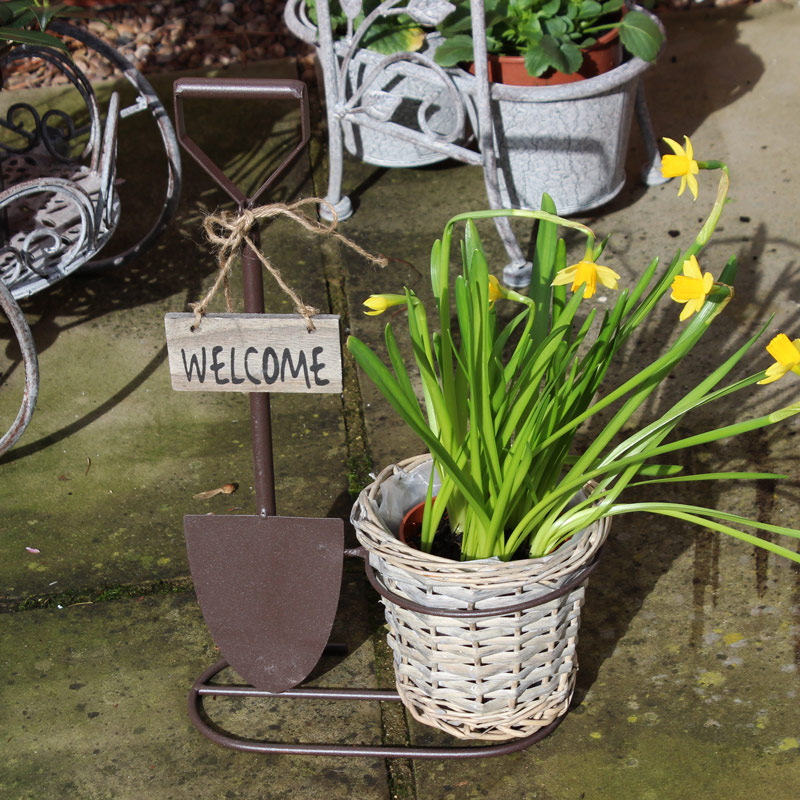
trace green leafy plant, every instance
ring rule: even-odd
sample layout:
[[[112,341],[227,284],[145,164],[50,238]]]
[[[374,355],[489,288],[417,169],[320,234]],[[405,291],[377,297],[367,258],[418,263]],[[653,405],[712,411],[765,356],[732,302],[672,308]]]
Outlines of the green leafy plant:
[[[673,436],[677,425],[700,408],[761,383],[773,382],[790,371],[800,374],[800,339],[792,341],[781,333],[766,348],[776,362],[766,370],[726,384],[726,379],[753,347],[766,325],[659,417],[628,432],[647,401],[687,357],[732,298],[737,261],[730,259],[717,280],[702,272],[697,259],[717,225],[728,195],[728,169],[721,161],[696,162],[688,138],[685,148],[667,139],[673,153],[662,158],[662,171],[696,194],[698,170],[721,170],[719,189],[711,212],[693,243],[663,271],[653,259],[633,288],[623,288],[605,313],[578,314],[582,301],[595,294],[597,283],[618,290],[619,274],[597,262],[605,246],[588,226],[556,216],[552,200],[545,194],[541,210],[496,210],[465,213],[451,219],[432,249],[430,270],[435,308],[432,321],[422,301],[409,288],[401,295],[374,295],[365,302],[370,314],[405,305],[415,370],[408,370],[390,323],[385,326],[388,366],[360,340],[351,336],[347,345],[361,367],[429,450],[442,483],[435,501],[429,485],[422,530],[422,548],[428,552],[445,511],[452,530],[461,537],[461,558],[512,557],[519,552],[542,556],[600,518],[644,511],[681,519],[735,537],[800,562],[800,553],[740,529],[749,527],[768,534],[800,538],[800,531],[688,503],[622,501],[621,494],[629,487],[647,484],[786,477],[754,472],[721,472],[683,476],[681,467],[662,463],[674,453],[770,426],[800,412],[800,402],[758,417],[687,436]],[[474,221],[500,216],[539,220],[529,296],[504,289],[490,272]],[[663,355],[615,386],[611,368],[620,351],[671,290],[671,301],[682,304],[679,334]],[[583,452],[574,452],[574,437],[592,417],[606,410],[612,416]],[[467,223],[462,246],[462,269],[451,290],[448,266],[455,225]],[[559,227],[575,230],[587,240],[584,258],[567,267],[565,240],[559,237]],[[499,325],[494,305],[503,299],[519,303],[522,309],[504,326]],[[418,371],[422,397],[418,399],[410,375]],[[599,398],[601,383],[615,387]]]
[[[365,32],[361,44],[365,48],[387,56],[397,52],[417,52],[425,43],[425,32],[416,21],[406,14],[396,14],[390,13],[386,15],[377,15]],[[334,0],[329,3],[332,33],[336,37],[348,36],[348,18],[338,1]],[[359,14],[352,19],[353,28],[358,29],[369,15],[377,10],[384,0],[363,0]],[[309,19],[314,25],[318,25],[315,0],[305,0]]]
[[[623,0],[511,0],[486,0],[486,47],[490,54],[524,56],[527,71],[533,76],[541,76],[551,68],[571,75],[579,70],[584,60],[583,50],[595,44],[598,36],[617,27],[624,48],[633,55],[648,61],[655,60],[665,37],[653,18],[642,11],[633,10],[623,14]],[[463,62],[474,62],[470,0],[454,0],[457,8],[438,28],[445,39],[435,53],[435,61],[442,66],[451,67]]]
[[[52,4],[47,0],[9,0],[0,4],[0,42],[8,46],[14,44],[28,44],[55,48],[68,53],[66,45],[57,37],[45,32],[52,19],[67,17],[77,18],[86,16],[85,10],[59,3]]]

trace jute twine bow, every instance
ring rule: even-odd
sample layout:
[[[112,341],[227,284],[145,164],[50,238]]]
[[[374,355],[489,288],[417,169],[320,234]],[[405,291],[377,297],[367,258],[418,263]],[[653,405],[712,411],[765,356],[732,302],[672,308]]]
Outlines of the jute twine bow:
[[[385,268],[389,260],[383,255],[372,255],[336,230],[338,217],[332,205],[323,199],[314,197],[304,199],[290,204],[274,203],[235,212],[224,211],[218,214],[208,214],[203,223],[208,238],[217,248],[219,271],[215,282],[203,299],[189,305],[195,315],[195,327],[199,326],[209,304],[220,288],[223,287],[228,313],[233,311],[232,299],[230,289],[230,275],[237,255],[245,244],[249,246],[282,290],[293,302],[297,311],[305,320],[309,331],[315,330],[312,318],[320,310],[305,303],[283,279],[280,273],[253,243],[249,235],[252,228],[261,220],[285,216],[290,218],[312,233],[332,236],[374,264]],[[309,204],[322,205],[329,209],[333,218],[331,223],[327,225],[308,217],[298,209]]]

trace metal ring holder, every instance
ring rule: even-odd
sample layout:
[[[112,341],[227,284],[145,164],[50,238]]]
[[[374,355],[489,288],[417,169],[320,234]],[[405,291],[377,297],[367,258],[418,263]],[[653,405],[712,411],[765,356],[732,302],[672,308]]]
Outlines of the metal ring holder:
[[[188,695],[189,719],[202,734],[219,745],[247,752],[305,755],[429,759],[462,759],[504,755],[523,750],[550,734],[561,723],[563,716],[531,735],[499,744],[455,747],[319,744],[256,741],[228,734],[208,719],[202,702],[206,696],[390,702],[401,701],[397,691],[390,689],[301,687],[322,653],[343,650],[343,645],[327,644],[338,600],[343,556],[364,558],[368,579],[384,597],[391,595],[377,580],[362,548],[345,549],[342,520],[275,517],[275,497],[268,393],[250,393],[257,516],[186,516],[185,527],[190,566],[204,618],[225,659],[209,667],[197,678]],[[179,142],[242,210],[250,207],[302,151],[309,138],[309,110],[305,85],[298,81],[210,79],[180,79],[175,83],[176,129]],[[301,141],[273,174],[250,198],[234,185],[187,134],[182,103],[188,97],[211,99],[298,100],[301,107]],[[265,312],[261,264],[249,247],[243,247],[242,260],[245,312],[255,314]],[[597,564],[597,558],[566,585],[535,600],[524,607],[546,603],[582,584]],[[214,684],[213,679],[229,665],[253,685]],[[512,613],[521,609],[518,604],[488,611],[456,612],[469,617]],[[411,609],[416,605],[392,594],[392,601]],[[249,593],[260,595],[245,608],[241,598]],[[430,608],[427,613],[453,616],[452,610]],[[330,621],[321,625],[318,618],[328,615]],[[311,584],[311,589],[298,589],[298,584]],[[271,634],[265,636],[262,629],[270,625]],[[266,559],[272,561],[268,569],[261,565]],[[304,642],[297,641],[301,625]],[[303,568],[305,581],[296,580]],[[319,577],[308,577],[312,568]],[[310,647],[305,640],[316,637]],[[295,661],[304,664],[298,672]]]

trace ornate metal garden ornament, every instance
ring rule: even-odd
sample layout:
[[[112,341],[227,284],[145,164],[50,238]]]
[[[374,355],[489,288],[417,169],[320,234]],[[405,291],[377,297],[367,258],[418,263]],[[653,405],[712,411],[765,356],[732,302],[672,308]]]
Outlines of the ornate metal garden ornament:
[[[432,59],[441,37],[431,30],[420,52],[402,52],[384,56],[363,48],[371,26],[378,20],[404,13],[426,28],[434,28],[455,8],[445,0],[386,0],[359,22],[363,9],[361,0],[344,0],[340,3],[347,20],[345,35],[334,38],[329,0],[316,0],[316,26],[309,18],[305,0],[288,0],[283,17],[293,34],[316,45],[324,74],[329,142],[329,178],[327,199],[342,220],[353,213],[349,198],[341,193],[344,149],[365,162],[383,166],[420,166],[447,158],[482,167],[490,207],[538,207],[544,191],[552,195],[560,214],[572,214],[602,205],[622,189],[631,116],[636,113],[649,158],[642,175],[648,185],[664,182],[658,169],[659,154],[648,115],[640,78],[649,65],[636,57],[604,75],[567,85],[526,87],[489,83],[487,63],[485,9],[481,0],[470,0],[475,54],[474,75],[459,69],[443,69]],[[494,221],[511,261],[504,271],[505,283],[519,287],[529,282],[530,267],[505,217]]]

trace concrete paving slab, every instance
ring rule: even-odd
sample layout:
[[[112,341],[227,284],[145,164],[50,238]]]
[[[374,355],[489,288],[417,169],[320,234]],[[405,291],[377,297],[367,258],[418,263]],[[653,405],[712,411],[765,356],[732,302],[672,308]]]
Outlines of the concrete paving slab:
[[[418,797],[562,800],[577,798],[639,798],[671,800],[693,796],[713,798],[745,798],[760,790],[782,800],[795,797],[799,770],[796,647],[794,633],[798,593],[795,569],[769,559],[769,577],[761,597],[756,590],[755,560],[734,543],[694,535],[676,526],[652,528],[643,519],[639,525],[618,525],[587,592],[579,644],[580,670],[573,708],[555,733],[523,754],[479,762],[414,764]],[[414,725],[412,734],[425,742],[441,740]]]
[[[178,216],[154,249],[128,266],[93,279],[72,277],[22,303],[40,355],[41,392],[33,420],[23,439],[3,458],[4,516],[1,541],[0,595],[16,597],[96,586],[164,579],[188,574],[182,531],[183,513],[252,513],[254,508],[248,402],[243,396],[172,391],[167,368],[163,318],[166,312],[183,311],[212,285],[217,263],[202,228],[203,210],[234,207],[200,168],[184,155],[184,187]],[[300,516],[347,515],[347,503],[341,401],[337,395],[275,396],[273,406],[278,513]],[[187,130],[238,183],[261,182],[279,162],[278,155],[300,138],[297,107],[222,102],[218,108],[194,99],[186,103]],[[329,309],[318,243],[291,223],[280,219],[265,230],[263,249],[305,300],[325,311]],[[157,141],[134,130],[135,153],[121,148],[122,171],[138,188],[123,208],[123,227],[146,217],[154,195],[147,190],[148,168],[159,156]],[[21,373],[10,329],[4,325],[9,380],[0,394],[2,419],[13,419],[21,394]],[[308,158],[302,158],[266,201],[312,194]],[[287,60],[247,70],[249,77],[296,78],[293,61]],[[266,280],[267,310],[286,314],[293,308],[278,288]],[[197,501],[192,495],[232,481],[240,486],[235,495]],[[152,81],[170,110],[172,75]],[[241,303],[241,284],[234,278],[233,295]],[[111,90],[105,84],[97,89],[101,98]],[[211,309],[225,310],[220,297]]]
[[[344,759],[262,755],[224,749],[205,738],[192,726],[187,713],[186,694],[198,675],[219,659],[192,593],[184,593],[0,615],[0,645],[3,758],[0,763],[0,795],[9,800],[142,800],[176,800],[200,797],[315,800],[358,797],[373,800],[388,797],[385,763],[377,759]],[[381,724],[378,704],[271,701],[240,701],[216,697],[205,702],[212,719],[232,734],[269,741],[299,741],[380,744]],[[373,656],[361,577],[346,576],[334,637],[351,649],[345,660],[325,659],[316,672],[315,685],[374,687]],[[238,682],[228,670],[219,679]]]

